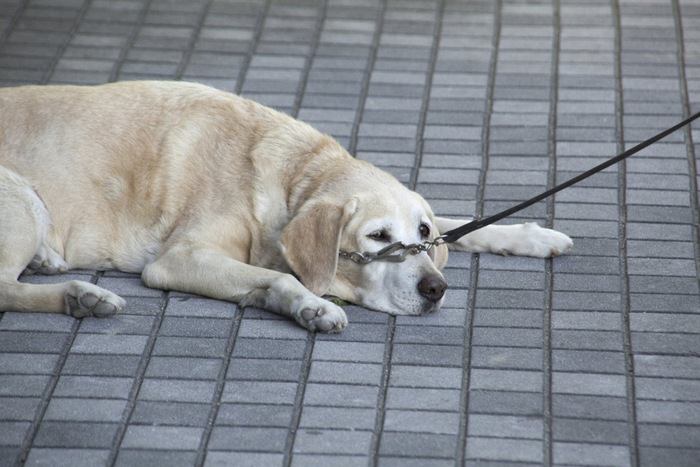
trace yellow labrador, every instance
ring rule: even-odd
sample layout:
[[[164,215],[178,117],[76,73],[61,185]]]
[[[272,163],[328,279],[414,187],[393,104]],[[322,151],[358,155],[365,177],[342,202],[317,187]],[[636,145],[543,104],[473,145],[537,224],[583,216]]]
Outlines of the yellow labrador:
[[[76,316],[107,316],[122,310],[126,302],[113,293],[81,280],[49,285],[24,284],[16,280],[24,270],[53,275],[75,268],[112,269],[140,273],[146,286],[194,293],[259,307],[289,316],[310,330],[341,331],[348,322],[342,309],[319,296],[328,294],[387,313],[415,315],[439,310],[447,286],[440,271],[448,258],[445,245],[398,263],[376,262],[363,266],[339,257],[339,251],[377,251],[390,242],[417,243],[465,222],[435,217],[426,201],[383,171],[350,156],[336,141],[299,121],[251,101],[201,85],[178,82],[127,82],[90,87],[58,86],[28,86],[0,89],[0,310],[61,312]],[[461,250],[547,257],[565,252],[573,244],[567,235],[532,224],[488,227],[464,237],[451,247]]]

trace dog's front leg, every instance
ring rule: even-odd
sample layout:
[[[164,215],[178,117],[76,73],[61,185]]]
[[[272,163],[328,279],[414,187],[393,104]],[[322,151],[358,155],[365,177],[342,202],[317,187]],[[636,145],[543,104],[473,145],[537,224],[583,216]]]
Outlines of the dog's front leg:
[[[345,312],[338,306],[315,295],[306,288],[292,275],[249,265],[236,260],[215,249],[183,247],[170,248],[156,260],[145,267],[142,274],[142,278],[145,284],[150,287],[187,292],[239,303],[240,307],[253,306],[263,308],[293,318],[304,327],[312,331],[339,332],[348,324]]]
[[[543,228],[535,223],[527,223],[523,224],[503,225],[490,225],[466,235],[454,243],[448,245],[451,249],[474,252],[488,252],[505,255],[529,256],[541,258],[546,258],[564,253],[571,249],[573,242],[567,235],[551,229]],[[443,233],[465,224],[469,220],[460,220],[438,217],[436,220],[439,231]]]

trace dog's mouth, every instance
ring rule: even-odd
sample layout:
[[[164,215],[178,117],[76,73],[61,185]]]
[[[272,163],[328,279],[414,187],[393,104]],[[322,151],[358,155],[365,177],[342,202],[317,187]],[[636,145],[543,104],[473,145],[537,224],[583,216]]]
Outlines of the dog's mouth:
[[[419,314],[421,316],[430,315],[435,313],[439,311],[441,306],[440,306],[442,301],[441,301],[437,303],[428,302],[424,304]]]

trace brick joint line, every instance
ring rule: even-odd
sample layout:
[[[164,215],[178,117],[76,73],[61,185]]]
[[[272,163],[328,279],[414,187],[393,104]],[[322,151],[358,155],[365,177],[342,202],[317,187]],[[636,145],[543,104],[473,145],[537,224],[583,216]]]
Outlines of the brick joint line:
[[[470,266],[469,289],[466,307],[464,341],[463,345],[464,351],[462,369],[462,377],[460,397],[460,415],[455,457],[455,466],[460,467],[464,465],[466,456],[468,432],[468,425],[471,379],[470,374],[472,354],[471,350],[474,326],[474,315],[476,308],[476,297],[478,285],[479,265],[479,253],[472,253]],[[494,6],[491,45],[491,53],[482,124],[481,143],[481,165],[475,205],[475,216],[479,217],[483,214],[486,177],[489,165],[490,137],[490,126],[493,107],[494,94],[502,25],[502,0],[496,0]]]
[[[618,240],[621,304],[621,323],[623,334],[623,348],[625,356],[625,364],[627,416],[630,463],[632,467],[639,467],[639,455],[636,404],[636,395],[633,354],[631,346],[629,281],[627,257],[627,238],[626,161],[621,161],[618,166]],[[620,5],[618,0],[612,0],[612,6],[615,32],[614,41],[615,110],[616,140],[617,152],[624,152],[625,144],[624,121],[624,94],[622,80],[622,33]]]
[[[552,404],[552,320],[553,286],[554,275],[552,258],[545,260],[544,286],[543,327],[543,456],[543,466],[551,466],[553,462],[552,433],[553,429]],[[551,189],[556,184],[557,174],[556,144],[557,134],[557,116],[559,77],[559,66],[561,42],[561,9],[560,0],[552,0],[553,16],[553,29],[550,77],[550,86],[547,148],[548,160],[547,189]],[[556,211],[556,197],[552,196],[546,200],[546,227],[553,228]]]

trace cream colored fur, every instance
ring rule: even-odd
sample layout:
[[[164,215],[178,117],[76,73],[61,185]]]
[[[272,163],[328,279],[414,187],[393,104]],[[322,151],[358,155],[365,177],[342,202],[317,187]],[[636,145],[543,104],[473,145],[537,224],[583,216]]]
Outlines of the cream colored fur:
[[[442,302],[430,303],[417,291],[417,283],[427,275],[438,276],[447,259],[447,249],[415,256],[400,264],[376,263],[363,267],[338,258],[338,250],[379,250],[383,245],[367,236],[380,228],[389,230],[393,241],[420,242],[419,223],[430,225],[430,238],[462,222],[435,217],[426,202],[383,171],[350,156],[337,142],[299,121],[251,101],[201,85],[176,82],[129,82],[90,87],[58,86],[0,88],[0,310],[64,312],[77,316],[114,314],[126,305],[120,296],[80,280],[54,285],[23,284],[16,280],[25,269],[50,274],[77,268],[110,269],[141,273],[144,283],[151,287],[184,291],[265,308],[293,318],[310,330],[339,331],[348,323],[344,311],[319,295],[328,294],[394,314],[419,314],[437,310]],[[534,226],[489,226],[462,239],[454,248],[545,257],[566,251],[572,243],[564,234]]]

